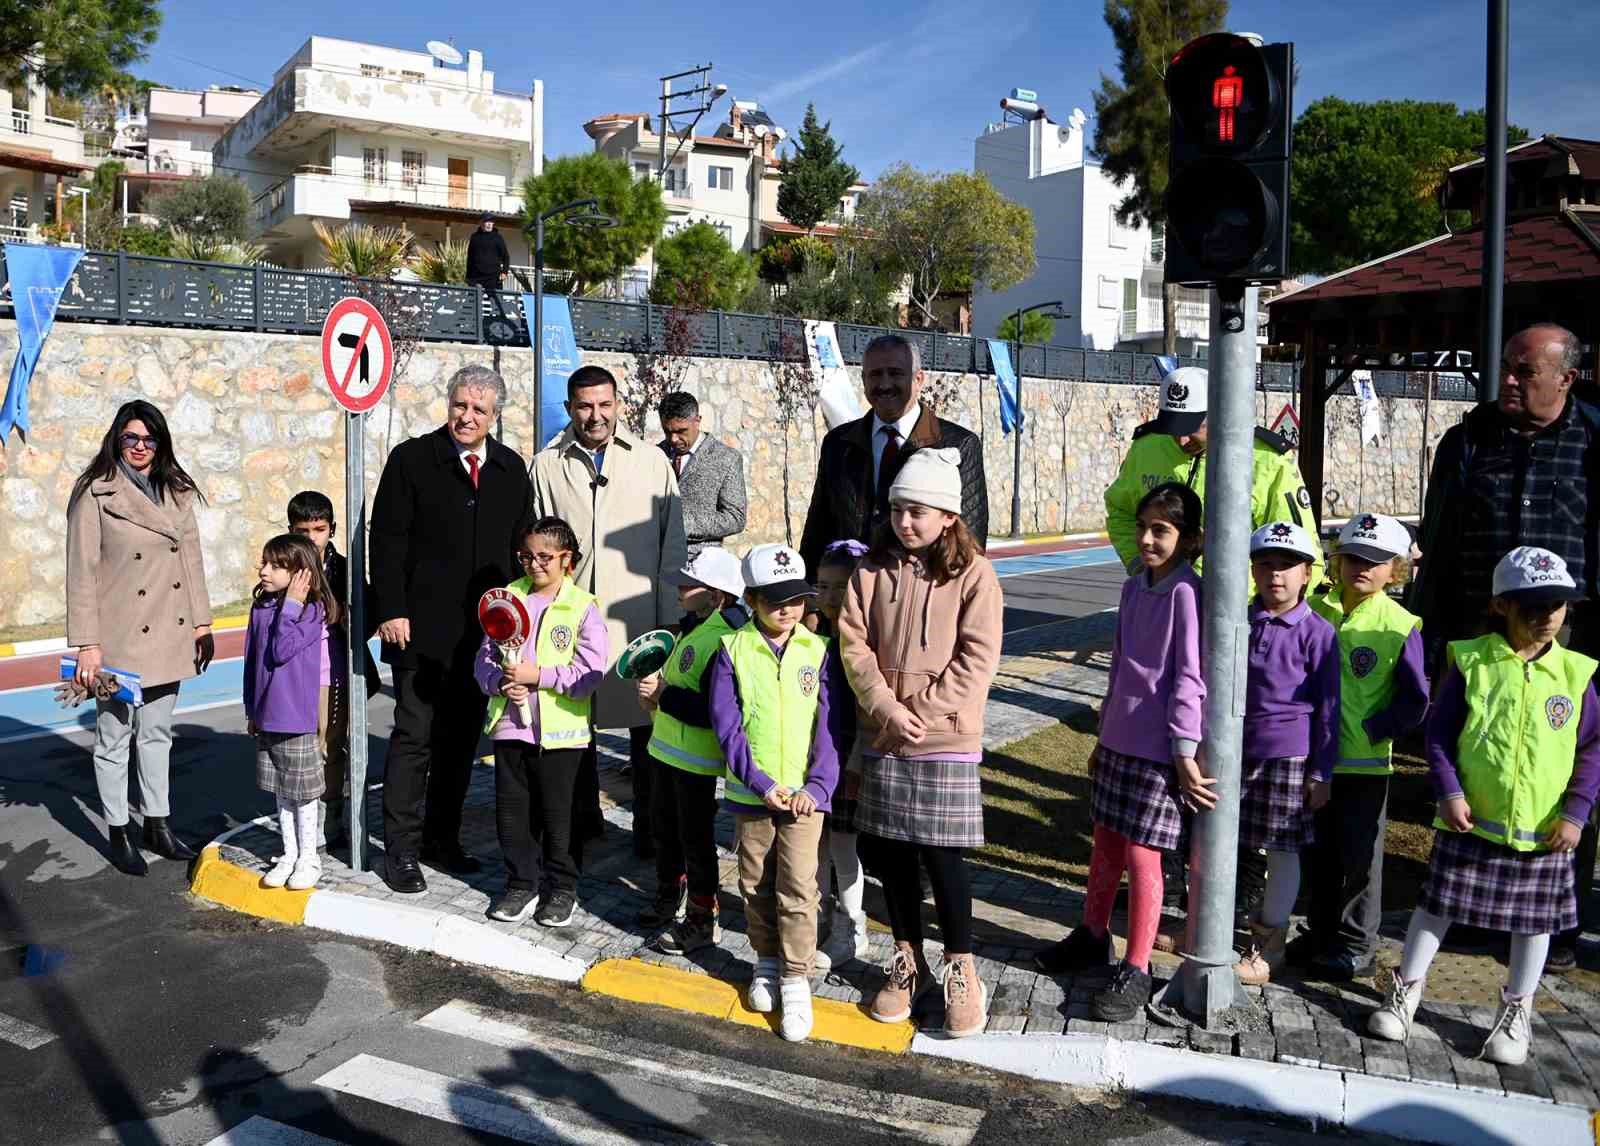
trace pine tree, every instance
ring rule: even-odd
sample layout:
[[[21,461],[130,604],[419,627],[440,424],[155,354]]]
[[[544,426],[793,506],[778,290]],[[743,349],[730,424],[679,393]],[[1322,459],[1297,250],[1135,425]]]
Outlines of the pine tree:
[[[842,196],[859,177],[857,169],[841,160],[842,148],[830,135],[831,123],[819,123],[813,104],[808,104],[800,131],[791,154],[784,157],[781,168],[782,178],[778,196],[778,210],[785,219],[809,232],[837,209]]]

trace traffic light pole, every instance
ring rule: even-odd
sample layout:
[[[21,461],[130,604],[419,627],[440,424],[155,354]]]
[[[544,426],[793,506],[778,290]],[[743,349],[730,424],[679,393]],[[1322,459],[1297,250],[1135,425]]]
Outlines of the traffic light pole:
[[[1248,643],[1247,600],[1241,589],[1248,581],[1254,417],[1253,393],[1257,290],[1233,279],[1218,284],[1211,295],[1212,328],[1205,511],[1204,670],[1206,684],[1204,773],[1216,780],[1216,808],[1194,816],[1194,840],[1190,857],[1189,926],[1184,964],[1162,999],[1211,1026],[1239,1000],[1233,944],[1243,720]]]

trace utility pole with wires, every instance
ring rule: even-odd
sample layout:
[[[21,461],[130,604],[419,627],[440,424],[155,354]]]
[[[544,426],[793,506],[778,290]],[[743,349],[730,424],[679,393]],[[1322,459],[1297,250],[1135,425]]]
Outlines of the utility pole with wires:
[[[713,64],[709,63],[661,78],[661,111],[658,126],[659,155],[657,179],[665,186],[667,168],[682,150],[699,121],[711,108],[714,102],[728,91],[726,84],[711,85],[709,81]],[[667,140],[672,131],[674,120],[688,120],[687,125],[680,130],[678,141],[670,157],[667,153]],[[673,91],[673,80],[689,79],[692,85],[680,91]]]

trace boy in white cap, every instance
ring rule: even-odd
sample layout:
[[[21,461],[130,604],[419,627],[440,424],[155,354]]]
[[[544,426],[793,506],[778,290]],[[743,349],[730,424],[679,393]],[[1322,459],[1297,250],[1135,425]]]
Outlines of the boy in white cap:
[[[1438,806],[1428,876],[1410,923],[1400,966],[1393,974],[1387,1002],[1368,1020],[1371,1035],[1400,1042],[1408,1039],[1430,965],[1452,923],[1512,932],[1508,970],[1501,1005],[1479,1057],[1508,1066],[1526,1062],[1532,1038],[1531,1011],[1552,935],[1577,924],[1572,856],[1600,785],[1600,706],[1592,680],[1597,661],[1563,648],[1557,640],[1570,602],[1582,596],[1561,557],[1543,548],[1517,547],[1500,560],[1494,571],[1491,631],[1483,637],[1448,644],[1445,676],[1436,690],[1427,728],[1427,757]]]
[[[682,955],[720,942],[718,908],[719,876],[714,829],[717,781],[724,775],[724,756],[712,726],[705,676],[723,636],[742,628],[748,617],[738,602],[745,589],[739,558],[718,545],[702,548],[673,578],[684,614],[672,653],[660,672],[640,679],[639,700],[653,715],[649,754],[662,764],[652,791],[651,825],[656,846],[657,889],[653,903],[639,914],[639,922],[646,927],[671,926],[656,942],[664,953]]]
[[[1388,586],[1402,582],[1412,539],[1404,525],[1393,517],[1356,512],[1341,530],[1332,563],[1334,584],[1307,602],[1338,634],[1341,671],[1339,754],[1329,803],[1318,814],[1310,857],[1308,930],[1289,945],[1289,962],[1312,965],[1329,978],[1348,980],[1373,974],[1380,921],[1385,827],[1394,738],[1422,725],[1430,698],[1420,620],[1387,594]]]
[[[747,998],[751,1010],[768,1013],[781,1006],[780,1034],[788,1041],[804,1041],[812,1029],[811,977],[816,957],[819,845],[840,769],[831,713],[832,705],[828,642],[799,623],[813,593],[801,554],[786,545],[766,544],[754,547],[743,560],[742,572],[754,622],[722,636],[709,668],[707,689],[712,726],[726,760],[725,808],[735,814],[740,888],[745,904],[748,936],[758,958]]]
[[[1311,845],[1314,814],[1327,802],[1333,766],[1337,757],[1340,674],[1337,638],[1330,624],[1312,612],[1305,600],[1309,577],[1318,549],[1310,534],[1298,525],[1280,521],[1261,526],[1250,539],[1251,571],[1257,591],[1250,607],[1239,817],[1239,845],[1266,850],[1268,878],[1257,917],[1251,922],[1252,945],[1235,969],[1244,983],[1257,986],[1268,981],[1284,960],[1287,929],[1301,880],[1300,853]]]

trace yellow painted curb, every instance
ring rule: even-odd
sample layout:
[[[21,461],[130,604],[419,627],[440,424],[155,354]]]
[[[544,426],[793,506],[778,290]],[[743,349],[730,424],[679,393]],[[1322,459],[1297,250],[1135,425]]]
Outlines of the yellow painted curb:
[[[16,645],[13,643],[0,643],[0,659],[11,657],[16,655]]]
[[[262,888],[260,873],[243,868],[221,859],[219,848],[213,844],[204,848],[197,862],[190,890],[198,896],[250,915],[291,924],[302,924],[312,890],[296,891]]]
[[[739,987],[715,978],[632,959],[608,959],[597,964],[586,973],[580,984],[583,991],[650,1005],[655,1005],[776,1031],[777,1015],[765,1015],[749,1010]],[[910,1047],[916,1028],[910,1021],[893,1024],[877,1023],[860,1006],[814,997],[812,1039],[890,1053],[905,1053]]]

